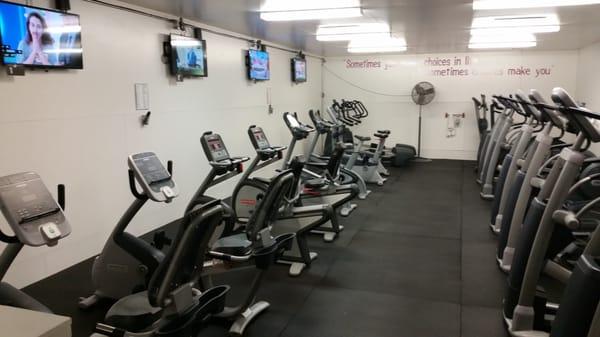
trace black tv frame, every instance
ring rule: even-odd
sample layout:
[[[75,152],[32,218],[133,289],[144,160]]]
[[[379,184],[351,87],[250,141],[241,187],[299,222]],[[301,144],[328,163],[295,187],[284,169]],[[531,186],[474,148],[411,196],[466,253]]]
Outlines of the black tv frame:
[[[4,58],[4,53],[2,37],[2,33],[0,32],[0,61],[2,65],[7,66],[22,66],[27,68],[42,69],[66,69],[83,70],[84,66],[83,55],[83,39],[80,31],[80,42],[82,50],[81,61],[81,67],[57,65],[47,65],[27,64],[9,63],[5,63]],[[32,9],[58,13],[62,15],[67,15],[76,16],[81,27],[80,15],[68,12],[40,7],[27,5],[4,0],[0,0],[0,3],[5,3],[15,5]]]

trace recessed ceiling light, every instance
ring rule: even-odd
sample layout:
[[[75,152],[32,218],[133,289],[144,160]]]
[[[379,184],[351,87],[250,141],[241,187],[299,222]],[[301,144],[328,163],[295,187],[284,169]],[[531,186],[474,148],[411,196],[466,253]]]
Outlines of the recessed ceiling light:
[[[535,42],[495,42],[493,43],[470,43],[468,47],[471,49],[507,49],[528,48],[534,47],[538,44]]]
[[[523,48],[534,47],[538,44],[536,38],[533,34],[527,33],[520,33],[516,34],[487,35],[475,35],[471,37],[469,44],[469,49],[488,49],[493,48],[497,49],[504,48]]]
[[[563,6],[574,6],[587,5],[600,4],[600,0],[475,0],[473,3],[473,9],[477,10],[511,9],[526,8],[560,7]]]
[[[353,53],[372,53],[395,52],[402,52],[407,50],[406,40],[403,38],[388,37],[386,38],[381,38],[359,39],[350,41],[348,48],[348,52]]]
[[[267,0],[260,10],[260,16],[262,20],[269,21],[284,21],[307,20],[314,20],[338,18],[343,18],[358,17],[362,16],[362,10],[360,6],[360,0],[304,0],[300,1],[296,0]]]
[[[556,14],[532,14],[530,15],[496,16],[482,17],[477,17],[473,19],[472,28],[515,28],[524,29],[528,32],[555,32],[560,30],[560,22]]]
[[[319,41],[347,41],[355,39],[370,38],[375,37],[384,38],[390,36],[390,29],[388,25],[384,23],[360,23],[356,24],[325,25],[318,26],[316,39]]]

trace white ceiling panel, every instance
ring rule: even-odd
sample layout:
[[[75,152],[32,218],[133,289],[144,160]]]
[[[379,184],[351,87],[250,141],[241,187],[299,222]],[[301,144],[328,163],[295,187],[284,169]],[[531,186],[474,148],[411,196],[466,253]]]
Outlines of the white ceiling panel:
[[[356,19],[288,22],[263,22],[259,17],[260,0],[122,0],[125,2],[195,20],[211,25],[291,47],[326,56],[340,56],[347,55],[347,42],[318,42],[315,36],[318,25],[345,22],[384,22],[389,24],[393,34],[404,36],[408,43],[408,53],[467,52],[470,35],[470,27],[474,16],[556,13],[561,21],[561,31],[556,33],[537,34],[538,41],[537,50],[566,50],[582,48],[600,40],[600,5],[536,9],[501,10],[473,12],[472,1],[466,0],[362,0],[364,17]]]

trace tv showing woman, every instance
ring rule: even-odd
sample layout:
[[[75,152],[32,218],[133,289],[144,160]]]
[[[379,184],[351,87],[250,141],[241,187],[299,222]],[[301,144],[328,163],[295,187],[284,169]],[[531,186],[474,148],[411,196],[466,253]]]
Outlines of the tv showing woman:
[[[46,50],[53,48],[54,40],[50,34],[46,30],[48,26],[42,15],[37,12],[30,12],[27,17],[26,24],[26,34],[23,39],[19,43],[18,48],[22,53],[16,57],[19,64],[20,63],[30,65],[55,65],[57,61],[56,58],[56,54],[47,53]]]

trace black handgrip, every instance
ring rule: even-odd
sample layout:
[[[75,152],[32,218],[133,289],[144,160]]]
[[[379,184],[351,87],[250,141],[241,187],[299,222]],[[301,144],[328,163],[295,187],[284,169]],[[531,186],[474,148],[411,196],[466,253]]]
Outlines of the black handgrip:
[[[66,206],[65,199],[65,186],[64,184],[61,184],[57,185],[57,202],[58,204],[64,212]]]
[[[133,194],[135,198],[140,199],[144,199],[147,197],[144,195],[139,193],[137,190],[135,183],[135,176],[133,170],[128,170],[129,184],[131,193]]]
[[[173,161],[171,160],[170,159],[167,163],[167,170],[172,177],[173,174]]]

